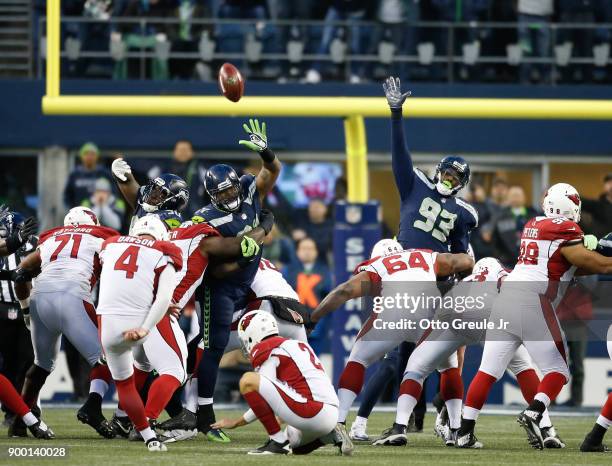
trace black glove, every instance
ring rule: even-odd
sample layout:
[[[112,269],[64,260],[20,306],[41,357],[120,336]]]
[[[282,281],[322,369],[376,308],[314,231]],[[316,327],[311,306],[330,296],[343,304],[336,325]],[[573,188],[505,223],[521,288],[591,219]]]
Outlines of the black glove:
[[[34,217],[28,217],[25,221],[23,226],[19,229],[14,232],[11,236],[6,239],[6,246],[9,253],[10,254],[14,253],[24,245],[30,238],[32,236],[36,234],[38,227],[37,219]]]
[[[269,234],[273,227],[275,219],[274,220],[274,215],[271,211],[266,209],[262,209],[260,213],[259,220],[259,224],[264,230],[266,234]]]

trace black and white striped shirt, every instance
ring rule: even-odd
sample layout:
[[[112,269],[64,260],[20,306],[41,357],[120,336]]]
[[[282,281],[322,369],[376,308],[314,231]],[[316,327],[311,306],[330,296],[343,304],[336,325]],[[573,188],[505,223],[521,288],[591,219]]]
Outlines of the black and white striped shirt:
[[[0,321],[5,319],[14,320],[20,316],[19,309],[20,309],[19,302],[16,295],[13,282],[6,280],[0,280]],[[16,268],[23,258],[36,249],[37,239],[33,239],[27,243],[25,247],[19,250],[15,253],[5,257],[0,257],[0,268],[6,270],[11,270]]]

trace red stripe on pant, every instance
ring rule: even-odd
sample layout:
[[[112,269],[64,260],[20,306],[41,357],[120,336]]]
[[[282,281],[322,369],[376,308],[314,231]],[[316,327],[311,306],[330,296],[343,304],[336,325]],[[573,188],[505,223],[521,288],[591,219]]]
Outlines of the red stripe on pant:
[[[549,300],[546,296],[540,295],[540,302],[547,326],[553,338],[556,347],[566,363],[567,363],[567,359],[565,351],[564,340],[555,312]]]
[[[609,392],[607,400],[602,409],[601,414],[602,416],[611,421],[612,421],[612,392]]]
[[[281,431],[280,426],[276,418],[274,413],[269,405],[266,401],[258,392],[252,391],[243,395],[249,406],[263,425],[269,435],[273,435]]]
[[[274,386],[281,397],[289,409],[294,413],[303,418],[311,418],[317,415],[322,409],[324,405],[323,403],[318,401],[312,400],[308,400],[305,402],[300,402],[293,399],[280,388],[274,384]]]
[[[338,386],[339,388],[343,388],[351,391],[358,395],[363,387],[365,374],[365,367],[361,364],[354,361],[349,361],[342,373],[339,379]]]
[[[404,395],[409,395],[418,400],[420,398],[422,390],[422,385],[416,381],[411,379],[405,379],[401,384],[399,390],[399,396]]]
[[[496,378],[482,371],[478,371],[476,375],[470,384],[466,397],[465,406],[471,407],[480,410],[485,403],[491,388],[497,380]]]
[[[119,381],[115,381],[116,386],[121,408],[128,414],[128,416],[133,423],[137,431],[141,431],[150,426],[149,425],[145,413],[144,405],[134,383],[134,377],[130,375],[127,379]]]
[[[84,308],[88,316],[95,326],[98,327],[98,317],[96,314],[96,310],[94,306],[90,303],[84,300],[83,301]]]
[[[170,316],[166,315],[156,326],[163,340],[171,347],[178,357],[182,367],[184,368],[182,353],[177,341],[174,333],[171,326]]]
[[[12,384],[4,375],[0,374],[0,402],[7,408],[21,418],[31,410],[28,407]]]
[[[519,386],[521,391],[524,398],[527,403],[531,403],[533,401],[534,397],[538,390],[538,387],[540,383],[540,379],[534,369],[528,369],[523,371],[516,375]]]
[[[442,399],[445,401],[453,399],[463,399],[464,387],[460,372],[458,368],[451,368],[441,373],[440,380],[440,391]]]

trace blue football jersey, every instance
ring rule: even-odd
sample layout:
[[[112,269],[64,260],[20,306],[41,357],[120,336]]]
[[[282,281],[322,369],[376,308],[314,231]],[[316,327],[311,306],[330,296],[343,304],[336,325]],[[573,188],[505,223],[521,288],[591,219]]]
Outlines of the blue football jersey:
[[[142,199],[144,192],[145,186],[141,186],[139,189],[137,194],[136,207],[130,223],[130,229],[135,221],[140,218],[148,214],[142,206]],[[182,218],[181,214],[178,211],[174,211],[177,217]],[[173,226],[175,227],[179,225]],[[166,211],[169,212],[171,211]]]
[[[405,142],[401,113],[392,115],[392,157],[393,171],[400,197],[400,222],[397,240],[405,248],[422,248],[440,252],[464,253],[468,250],[470,233],[478,224],[478,216],[476,210],[465,201],[454,196],[443,196],[437,191],[434,183],[421,170],[414,168],[411,157]]]
[[[229,212],[219,209],[212,204],[210,204],[197,211],[194,215],[194,219],[198,222],[206,222],[217,230],[223,237],[234,237],[248,232],[255,228],[259,225],[259,217],[261,210],[261,204],[256,184],[256,178],[252,175],[248,174],[242,176],[240,179],[242,194],[242,202],[239,209],[234,212]],[[223,279],[224,282],[230,281],[234,284],[239,285],[250,286],[257,271],[262,252],[260,251],[259,255],[245,267],[239,271]]]

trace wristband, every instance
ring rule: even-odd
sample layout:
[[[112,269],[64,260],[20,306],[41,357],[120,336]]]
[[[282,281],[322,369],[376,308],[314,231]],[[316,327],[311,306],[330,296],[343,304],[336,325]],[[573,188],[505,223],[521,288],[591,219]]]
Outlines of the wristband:
[[[276,156],[275,155],[270,149],[266,147],[267,148],[262,151],[258,153],[262,159],[265,163],[271,163],[275,160]]]
[[[243,419],[244,419],[246,423],[251,423],[256,420],[257,420],[257,416],[252,409],[250,409],[243,414]]]

